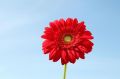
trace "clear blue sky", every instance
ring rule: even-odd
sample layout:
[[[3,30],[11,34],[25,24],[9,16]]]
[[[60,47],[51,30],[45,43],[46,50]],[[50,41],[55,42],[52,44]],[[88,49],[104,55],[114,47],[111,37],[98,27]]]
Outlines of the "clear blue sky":
[[[118,0],[0,0],[0,79],[62,79],[63,71],[63,67],[60,62],[54,63],[48,60],[48,55],[46,55],[42,54],[41,46],[42,40],[40,36],[43,32],[44,27],[48,25],[49,22],[60,18],[75,17],[79,19],[80,21],[84,20],[86,24],[88,29],[92,32],[95,39],[92,41],[95,43],[93,51],[90,54],[86,55],[86,59],[84,60],[78,60],[74,65],[70,64],[68,64],[68,68],[67,79],[120,79],[120,1]]]

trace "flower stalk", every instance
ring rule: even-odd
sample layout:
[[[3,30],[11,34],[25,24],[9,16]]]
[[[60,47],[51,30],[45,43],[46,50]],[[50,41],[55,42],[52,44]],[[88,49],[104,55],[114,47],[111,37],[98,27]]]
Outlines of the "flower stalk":
[[[67,68],[67,64],[65,64],[64,67],[64,72],[63,79],[66,79]]]

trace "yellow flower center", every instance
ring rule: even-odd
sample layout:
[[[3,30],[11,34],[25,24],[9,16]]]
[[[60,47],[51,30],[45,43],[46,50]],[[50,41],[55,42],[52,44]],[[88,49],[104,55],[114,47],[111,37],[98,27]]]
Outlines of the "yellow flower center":
[[[71,35],[67,35],[65,36],[64,37],[64,42],[68,43],[72,41],[72,36]]]

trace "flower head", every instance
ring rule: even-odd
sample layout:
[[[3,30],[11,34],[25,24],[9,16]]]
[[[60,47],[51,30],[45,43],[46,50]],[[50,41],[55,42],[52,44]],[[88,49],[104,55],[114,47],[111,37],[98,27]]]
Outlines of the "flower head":
[[[85,54],[89,53],[90,52],[91,52],[93,46],[93,42],[92,44],[91,39],[93,39],[93,37],[90,31],[87,30],[85,25],[84,22],[77,22],[79,21],[75,18],[76,19],[68,18],[66,20],[62,19],[53,21],[54,22],[50,22],[48,27],[45,27],[45,29],[44,33],[41,37],[45,39],[42,45],[42,48],[44,52],[44,54],[49,54],[49,60],[53,60],[53,62],[57,62],[60,58],[61,59],[61,63],[63,64],[67,64],[68,62],[75,63],[77,58],[78,60],[79,58],[83,59],[85,58]]]

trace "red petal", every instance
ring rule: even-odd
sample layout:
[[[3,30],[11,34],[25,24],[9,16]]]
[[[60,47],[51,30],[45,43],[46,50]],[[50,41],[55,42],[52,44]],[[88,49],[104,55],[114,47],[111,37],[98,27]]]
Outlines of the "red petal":
[[[42,44],[42,48],[44,52],[44,54],[46,54],[50,52],[55,46],[54,43],[47,40],[45,40]]]
[[[81,59],[85,59],[85,55],[84,57],[85,54],[81,52],[80,51],[79,56]]]
[[[93,39],[93,36],[84,36],[86,35],[82,36],[81,35],[80,39]]]
[[[62,28],[60,22],[57,20],[54,21],[54,22],[57,27],[59,31],[63,31],[61,30]]]
[[[64,31],[66,26],[65,25],[65,20],[64,19],[60,19],[59,21],[61,30]]]
[[[54,33],[51,28],[47,27],[45,27],[44,35],[43,35],[40,37],[46,39],[51,40],[55,40],[53,36],[52,37],[50,36],[54,34]]]
[[[54,35],[52,33],[51,34],[47,34],[40,36],[45,39],[52,40],[52,41],[56,39],[53,38],[55,37],[50,35]]]
[[[90,35],[92,35],[90,31],[85,31],[81,37],[79,38],[82,39],[93,39],[93,36]]]
[[[66,23],[67,26],[71,27],[73,22],[73,19],[69,18],[67,18]]]
[[[69,60],[71,63],[75,63],[76,59],[72,53],[72,52],[73,51],[69,50],[67,51]]]
[[[84,35],[92,35],[90,31],[86,31],[85,30]]]
[[[61,24],[61,25],[65,27],[65,20],[64,19],[60,19],[59,21]]]
[[[58,29],[58,28],[54,22],[50,22],[49,24],[51,28],[55,31],[59,30]]]
[[[78,56],[82,59],[85,59],[85,55],[84,57],[85,54],[79,51],[80,52],[76,52],[80,55]]]
[[[67,52],[64,51],[66,50],[62,50],[61,55],[61,61],[62,65],[69,63],[68,62],[67,56]]]
[[[79,49],[76,47],[72,50],[74,50],[76,58],[79,59],[79,52],[78,54]]]
[[[86,49],[86,53],[89,53],[92,49],[93,44],[94,45],[91,41],[87,40],[86,40],[82,42],[82,46],[83,44],[85,46],[87,50]]]
[[[85,53],[87,50],[84,46],[80,45],[78,47],[81,52]]]
[[[82,53],[77,47],[73,49],[76,51],[76,58],[79,59],[79,57],[83,59],[85,58],[84,55],[83,51]]]
[[[50,40],[45,40],[42,44],[43,47],[48,48],[52,46],[54,46],[54,42],[48,41]]]
[[[49,60],[53,59],[53,58],[56,54],[57,53],[55,48],[50,52],[49,56]]]
[[[48,54],[50,51],[50,50],[45,48],[43,49],[42,49],[44,53],[44,54]]]
[[[45,27],[45,29],[44,33],[47,34],[53,33],[52,29],[49,27]]]
[[[75,28],[78,24],[78,20],[75,18],[73,21],[73,25]]]
[[[61,57],[61,53],[62,52],[58,51],[57,52],[53,59],[53,62],[57,62],[60,58]]]
[[[75,27],[75,32],[82,34],[86,29],[86,25],[85,27],[84,22],[80,22],[80,24],[79,22],[76,28]]]
[[[79,54],[80,53],[76,52],[76,58],[79,59]]]
[[[50,24],[48,25],[50,25],[53,30],[54,28],[54,31],[58,31],[56,32],[61,31],[61,29],[60,24],[58,20],[53,21],[55,22],[50,22]]]
[[[71,50],[71,54],[76,58],[76,52],[73,50]]]

